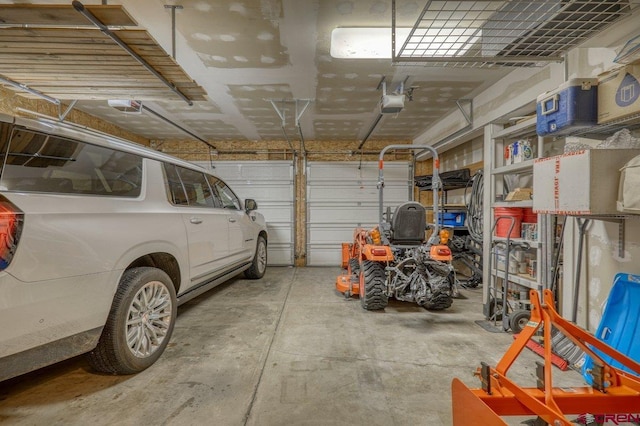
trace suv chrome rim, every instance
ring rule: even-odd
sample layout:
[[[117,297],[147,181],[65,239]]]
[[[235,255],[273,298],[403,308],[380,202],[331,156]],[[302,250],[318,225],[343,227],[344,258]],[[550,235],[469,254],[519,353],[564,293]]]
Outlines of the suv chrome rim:
[[[135,295],[129,307],[126,328],[126,334],[127,346],[133,355],[140,358],[145,358],[151,355],[159,348],[166,336],[172,320],[171,316],[172,304],[169,292],[165,285],[158,281],[151,281],[143,286]]]
[[[265,271],[267,262],[267,257],[266,244],[262,243],[258,245],[257,251],[257,259],[259,272],[261,273]]]

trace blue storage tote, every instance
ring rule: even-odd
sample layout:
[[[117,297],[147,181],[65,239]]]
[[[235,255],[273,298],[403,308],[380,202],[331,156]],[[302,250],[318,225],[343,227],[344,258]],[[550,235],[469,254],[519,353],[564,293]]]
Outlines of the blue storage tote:
[[[538,135],[543,136],[552,134],[557,136],[570,133],[579,129],[592,126],[597,123],[597,88],[598,82],[597,78],[574,78],[560,85],[558,89],[548,92],[537,97],[536,111],[537,115],[536,130]]]
[[[613,287],[609,295],[602,318],[595,335],[600,340],[636,362],[640,362],[640,275],[619,273],[615,276]],[[639,376],[640,372],[634,372],[624,367],[618,362],[596,350],[594,350],[605,362],[612,366]],[[592,377],[588,372],[593,366],[593,359],[585,355],[585,361],[582,367],[582,373],[587,383],[592,384]]]
[[[439,220],[439,224],[445,226],[463,226],[465,221],[466,216],[466,212],[456,212],[446,213],[439,212],[438,214]]]

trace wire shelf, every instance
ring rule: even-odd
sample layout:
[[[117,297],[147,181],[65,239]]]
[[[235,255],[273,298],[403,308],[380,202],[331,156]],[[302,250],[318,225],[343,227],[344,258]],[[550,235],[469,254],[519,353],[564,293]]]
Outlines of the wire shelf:
[[[613,23],[629,15],[640,4],[640,0],[540,0],[470,1],[428,0],[404,42],[396,27],[395,2],[392,9],[393,57],[394,63],[462,67],[485,67],[510,66],[514,67],[539,66],[552,62],[562,61],[562,53],[580,44]]]

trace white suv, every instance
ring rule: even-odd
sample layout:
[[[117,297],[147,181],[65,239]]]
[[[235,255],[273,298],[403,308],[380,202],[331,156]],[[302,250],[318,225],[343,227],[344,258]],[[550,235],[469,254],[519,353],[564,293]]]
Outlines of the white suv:
[[[175,323],[177,305],[242,272],[250,279],[262,278],[267,263],[267,232],[263,216],[256,212],[256,201],[247,198],[243,204],[225,183],[198,166],[110,136],[51,121],[19,119],[0,115],[0,381],[87,352],[91,365],[98,371],[116,374],[129,374],[141,371],[155,362],[166,347]]]

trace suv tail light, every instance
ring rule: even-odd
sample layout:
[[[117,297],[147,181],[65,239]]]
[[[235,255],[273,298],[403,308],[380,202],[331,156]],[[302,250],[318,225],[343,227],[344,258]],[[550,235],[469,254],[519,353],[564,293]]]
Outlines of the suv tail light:
[[[23,220],[24,213],[4,197],[0,196],[0,270],[6,269],[10,263],[15,253],[22,230]]]

